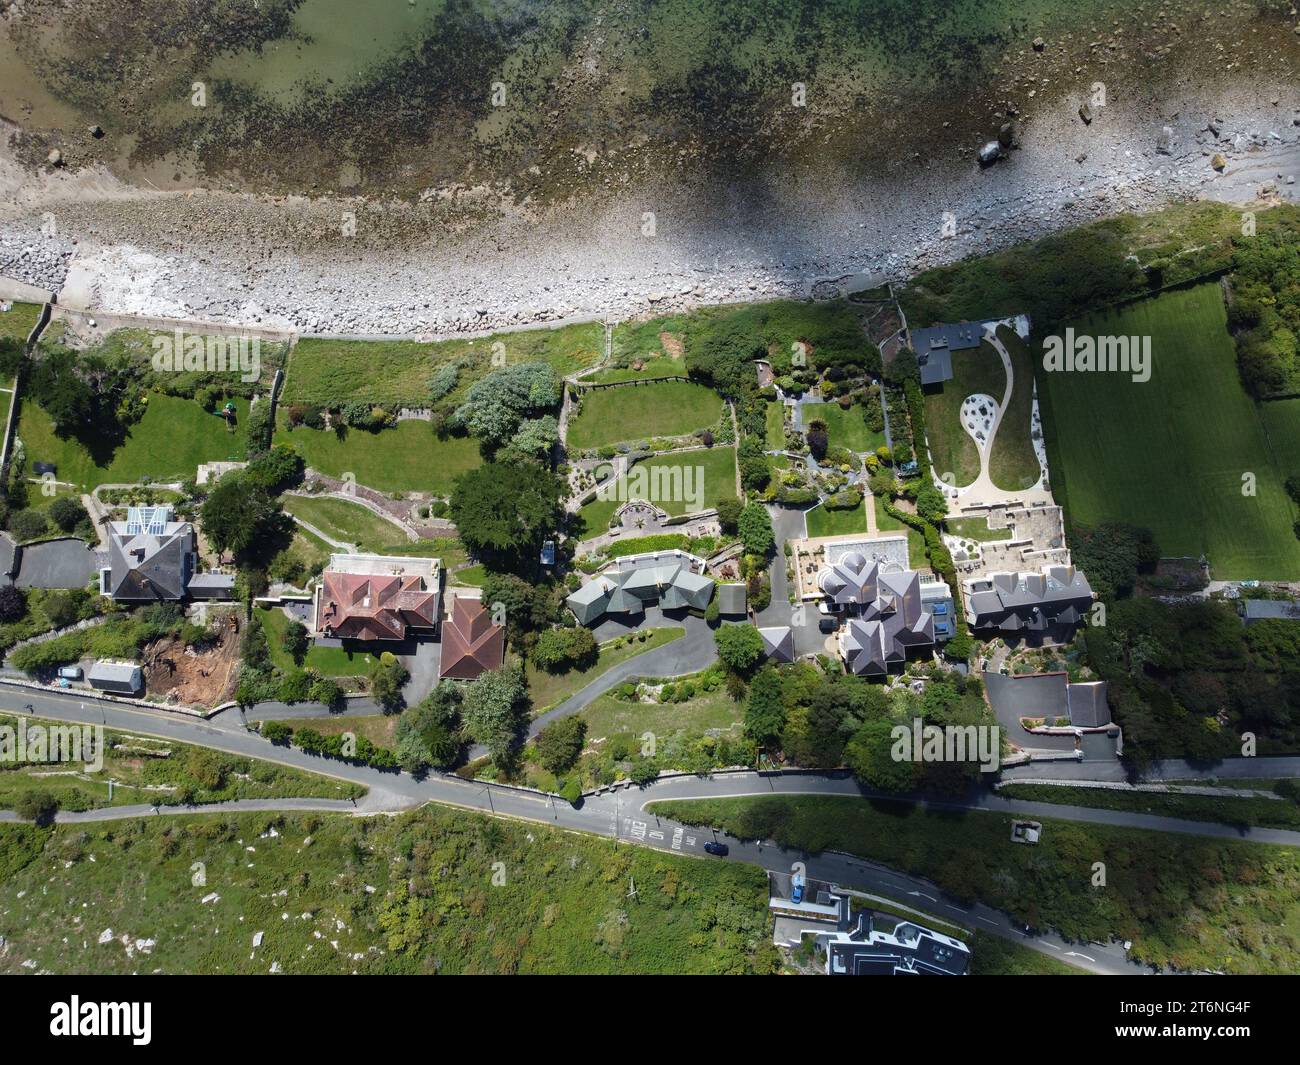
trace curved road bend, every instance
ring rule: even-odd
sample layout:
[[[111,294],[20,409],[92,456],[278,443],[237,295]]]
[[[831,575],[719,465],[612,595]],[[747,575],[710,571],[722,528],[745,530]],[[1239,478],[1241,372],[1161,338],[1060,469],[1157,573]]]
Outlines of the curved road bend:
[[[649,802],[783,794],[875,797],[849,777],[814,774],[771,775],[748,772],[708,777],[674,777],[639,790],[619,789],[588,797],[580,809],[545,795],[438,774],[421,779],[306,754],[296,748],[276,746],[237,724],[208,722],[163,711],[97,701],[62,692],[0,690],[0,709],[20,714],[29,703],[35,716],[74,723],[103,724],[116,730],[204,746],[242,756],[255,757],[369,787],[369,794],[354,805],[336,800],[251,800],[200,808],[167,808],[169,813],[209,813],[224,810],[352,810],[358,813],[390,812],[433,802],[511,818],[535,821],[682,854],[701,854],[705,838],[726,839],[732,848],[731,857],[784,873],[795,859],[805,861],[810,876],[859,890],[887,895],[971,927],[987,931],[1098,972],[1138,972],[1116,945],[1071,945],[1051,935],[1024,936],[1007,915],[982,905],[966,906],[929,883],[859,858],[836,854],[807,855],[768,844],[736,840],[666,820],[646,810]],[[1300,846],[1300,833],[1269,829],[1249,829],[1142,814],[1022,801],[987,794],[965,802],[916,800],[922,806],[939,809],[973,809],[1161,831]],[[134,806],[59,815],[58,822],[99,821],[139,815],[154,808]]]

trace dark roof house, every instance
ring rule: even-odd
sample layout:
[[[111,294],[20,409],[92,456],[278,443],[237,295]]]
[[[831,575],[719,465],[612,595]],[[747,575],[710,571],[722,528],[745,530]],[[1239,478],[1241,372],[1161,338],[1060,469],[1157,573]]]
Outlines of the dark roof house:
[[[974,578],[966,582],[968,624],[975,630],[991,630],[1007,638],[1048,634],[1051,630],[1074,629],[1092,604],[1093,592],[1085,576],[1071,565],[1048,565],[1039,573],[995,573],[988,577]]]
[[[581,624],[594,625],[605,613],[643,614],[647,603],[657,601],[663,610],[705,609],[714,595],[714,581],[704,574],[705,564],[701,558],[679,550],[646,553],[619,558],[567,597],[566,604]]]
[[[315,592],[314,616],[316,636],[366,641],[407,639],[410,630],[437,631],[441,594],[439,561],[435,559],[387,556],[334,554]]]
[[[818,585],[832,603],[855,612],[841,631],[839,639],[840,652],[849,670],[859,675],[884,676],[892,667],[904,664],[910,650],[934,646],[935,640],[934,616],[923,602],[919,574],[893,564],[867,560],[861,552],[850,551],[818,575]]]
[[[932,327],[911,330],[911,344],[917,356],[922,386],[937,385],[953,377],[951,352],[978,347],[983,337],[983,325],[973,322],[961,322],[954,324],[943,324]]]
[[[113,521],[108,524],[108,565],[100,570],[100,591],[117,601],[138,602],[192,598],[230,598],[233,593],[234,575],[214,573],[197,574],[196,540],[193,526],[187,522],[174,520],[170,506],[129,507],[126,521]]]
[[[837,907],[835,930],[832,934],[813,928],[802,934],[813,934],[826,953],[826,973],[832,975],[966,975],[971,959],[970,949],[965,943],[908,920],[899,921],[888,931],[875,927],[873,911],[863,909],[853,912],[848,896],[829,894],[828,901]]]
[[[1300,603],[1284,600],[1251,599],[1245,601],[1243,614],[1246,625],[1262,620],[1273,619],[1281,619],[1300,620]]]
[[[722,615],[731,616],[743,615],[746,613],[747,591],[745,584],[735,583],[720,583],[717,588],[719,611]]]

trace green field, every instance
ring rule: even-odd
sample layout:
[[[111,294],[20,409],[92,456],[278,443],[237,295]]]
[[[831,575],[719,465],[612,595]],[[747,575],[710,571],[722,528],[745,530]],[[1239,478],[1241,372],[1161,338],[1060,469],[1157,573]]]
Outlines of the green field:
[[[765,445],[768,450],[784,450],[786,446],[784,427],[784,404],[776,401],[768,401],[765,408]]]
[[[35,460],[55,463],[57,480],[72,483],[87,491],[102,483],[133,483],[145,478],[160,481],[194,478],[197,466],[206,462],[243,460],[245,452],[244,428],[248,417],[248,403],[242,399],[232,399],[237,411],[237,427],[232,433],[219,415],[205,411],[195,400],[150,393],[145,415],[129,429],[126,441],[112,452],[91,449],[77,439],[61,439],[54,434],[52,421],[38,405],[29,401],[22,404],[16,432],[24,444],[28,469]]]
[[[874,451],[885,444],[884,432],[874,433],[868,428],[864,415],[865,407],[855,404],[846,410],[834,402],[805,406],[803,412],[805,426],[812,420],[822,420],[827,426],[830,445],[834,447],[844,447],[856,453]]]
[[[980,470],[979,453],[975,442],[960,424],[960,410],[963,400],[969,395],[980,393],[988,395],[1000,403],[1006,387],[1006,376],[1000,356],[990,344],[982,342],[978,348],[952,352],[953,378],[943,383],[941,391],[927,393],[924,398],[926,433],[934,468],[941,478],[957,487],[969,485],[978,477]]]
[[[363,552],[395,554],[399,552],[408,542],[398,527],[360,504],[333,497],[286,495],[281,498],[286,512],[304,520],[332,539],[356,545]]]
[[[472,383],[494,368],[493,358],[500,356],[509,364],[544,360],[561,376],[594,365],[603,353],[604,333],[601,323],[588,323],[551,330],[544,329],[496,334],[484,338],[450,340],[432,343],[398,340],[364,341],[306,338],[300,340],[292,352],[281,401],[285,406],[299,404],[334,408],[351,400],[363,400],[393,409],[405,406],[422,407],[430,405],[429,381],[436,369],[453,361],[461,363],[460,379],[449,400],[454,403]]]
[[[291,444],[309,467],[329,477],[341,478],[350,472],[359,484],[389,493],[412,491],[427,492],[444,496],[449,494],[455,478],[481,464],[479,442],[469,436],[438,438],[427,421],[405,420],[390,428],[374,432],[351,429],[341,437],[331,431],[310,429],[302,426],[277,430],[275,442]]]
[[[1175,291],[1075,323],[1077,334],[1152,336],[1152,379],[1142,384],[1121,373],[1040,373],[1040,401],[1046,394],[1044,421],[1054,493],[1075,524],[1090,525],[1116,520],[1150,528],[1164,556],[1208,556],[1215,579],[1292,579],[1300,577],[1300,544],[1292,530],[1293,508],[1282,487],[1291,470],[1275,464],[1258,411],[1240,385],[1220,289],[1213,283],[1187,290]],[[1254,496],[1242,494],[1247,474],[1254,477]]]
[[[880,498],[873,496],[877,530],[881,533],[906,532],[908,542],[909,563],[914,570],[927,568],[924,537],[920,532],[894,518],[885,511]]]
[[[587,449],[624,441],[632,441],[657,437],[677,437],[717,425],[721,410],[721,398],[709,388],[692,382],[664,381],[646,385],[589,390],[583,393],[580,412],[569,423],[566,441],[570,448]]]
[[[0,825],[0,933],[6,944],[0,972],[40,972],[118,974],[140,972],[341,974],[526,973],[769,973],[778,970],[763,870],[741,863],[704,860],[620,845],[613,841],[432,806],[390,817],[358,818],[336,814],[219,814],[37,829],[27,825]],[[119,937],[151,940],[150,954],[128,953],[120,940],[98,941],[108,927]]]
[[[700,467],[702,471],[696,478],[703,477],[703,508],[714,507],[721,499],[736,498],[735,452],[729,445],[653,457],[635,465],[633,469],[644,465],[652,469],[670,469],[677,466]],[[596,499],[582,507],[580,514],[586,525],[586,536],[593,536],[605,531],[611,518],[622,502],[615,499],[606,500]],[[680,500],[657,500],[651,500],[671,515],[688,513],[687,502]]]
[[[805,515],[808,536],[814,538],[867,531],[867,519],[864,505],[851,509],[830,510],[823,504],[808,510]]]
[[[1262,402],[1259,407],[1271,452],[1283,479],[1300,473],[1300,398]]]
[[[618,664],[684,636],[685,629],[677,627],[646,629],[630,638],[620,636],[601,645],[597,661],[585,669],[571,669],[563,673],[553,674],[537,668],[530,663],[526,666],[525,677],[535,713],[540,713],[562,702]],[[643,640],[635,638],[643,634],[647,637]]]
[[[0,337],[12,338],[21,344],[25,342],[40,317],[41,305],[14,301],[9,311],[0,312]]]
[[[346,677],[365,675],[378,659],[365,650],[352,650],[340,647],[318,646],[313,643],[309,648],[302,664],[304,668],[314,669],[323,676]],[[259,608],[258,615],[265,631],[272,661],[277,667],[286,672],[296,668],[292,658],[283,648],[280,641],[289,624],[289,618],[278,608]]]
[[[738,726],[744,717],[744,707],[733,699],[722,687],[714,691],[699,694],[681,703],[645,703],[617,698],[608,694],[600,696],[580,713],[588,723],[588,741],[622,733],[630,733],[639,736],[648,731],[662,738],[680,730],[699,732],[706,730],[728,731]]]
[[[1002,414],[989,458],[989,475],[995,485],[1008,491],[1030,488],[1040,479],[1041,471],[1031,436],[1033,399],[1034,361],[1027,345],[1014,330],[1006,326],[1000,326],[996,333],[1006,348],[1012,363],[1014,385],[1008,407]]]

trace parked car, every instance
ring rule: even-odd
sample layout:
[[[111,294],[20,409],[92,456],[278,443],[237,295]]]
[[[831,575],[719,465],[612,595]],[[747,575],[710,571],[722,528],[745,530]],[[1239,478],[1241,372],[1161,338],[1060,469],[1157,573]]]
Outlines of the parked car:
[[[711,855],[720,856],[727,856],[729,852],[729,848],[726,844],[714,841],[709,841],[704,844],[704,850]]]
[[[791,900],[794,904],[798,904],[802,902],[804,894],[804,883],[801,877],[797,876],[792,879],[792,891]]]
[[[822,617],[819,621],[819,630],[824,633],[835,633],[840,625],[838,619],[832,616]]]
[[[60,679],[75,680],[80,680],[82,677],[82,669],[78,666],[66,666],[58,668],[57,675]]]

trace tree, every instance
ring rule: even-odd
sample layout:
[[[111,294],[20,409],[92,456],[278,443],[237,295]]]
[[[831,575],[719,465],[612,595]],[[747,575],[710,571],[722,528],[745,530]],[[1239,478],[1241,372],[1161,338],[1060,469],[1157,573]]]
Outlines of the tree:
[[[733,498],[724,498],[717,503],[717,512],[720,529],[724,534],[733,535],[737,532],[739,519],[743,505],[739,499]]]
[[[210,492],[201,509],[201,523],[207,539],[218,552],[232,551],[236,556],[248,556],[261,551],[280,538],[286,527],[286,519],[278,504],[261,485],[236,473],[228,473],[219,480]]]
[[[535,566],[542,542],[558,527],[562,514],[561,503],[565,490],[563,482],[552,474],[531,465],[488,462],[464,474],[455,481],[451,497],[451,516],[459,531],[461,540],[474,555],[508,570]]]
[[[744,731],[760,745],[769,746],[778,740],[785,726],[786,715],[780,674],[773,668],[760,670],[751,684],[744,717]]]
[[[312,685],[308,696],[310,700],[324,705],[333,711],[341,706],[342,698],[342,691],[339,685],[331,679],[322,677],[315,680]]]
[[[548,672],[555,673],[563,672],[575,667],[582,668],[594,664],[599,652],[597,643],[589,628],[580,627],[550,629],[541,633],[533,647],[530,656],[533,663]]]
[[[471,434],[494,446],[508,443],[523,421],[550,411],[560,404],[562,383],[549,365],[543,362],[531,362],[498,368],[471,386],[464,402],[457,410],[455,417]]]
[[[586,722],[576,714],[553,721],[543,728],[534,741],[541,765],[551,773],[558,775],[568,771],[576,762],[582,751],[586,733]]]
[[[916,492],[916,506],[918,515],[924,520],[935,525],[941,522],[947,513],[947,503],[942,493],[931,483],[927,482],[921,485]]]
[[[397,658],[389,652],[384,652],[377,663],[371,669],[368,676],[371,693],[386,713],[401,707],[401,689],[410,676],[408,671]]]
[[[59,800],[51,791],[44,789],[30,789],[19,793],[14,803],[14,811],[20,819],[34,822],[39,825],[50,824],[59,808]]]
[[[285,745],[289,743],[293,734],[292,728],[283,722],[269,721],[261,724],[260,733],[263,738],[274,744]]]
[[[825,458],[829,445],[829,436],[825,424],[819,421],[813,421],[807,431],[805,435],[808,446],[813,458],[819,461]]]
[[[739,534],[746,553],[764,558],[770,555],[775,545],[775,535],[769,514],[762,504],[754,502],[746,505],[740,515],[738,523]]]
[[[443,681],[420,703],[403,713],[397,724],[395,733],[397,757],[402,767],[411,772],[418,772],[430,766],[441,769],[448,768],[460,759],[463,745],[460,735],[460,712],[463,700],[461,688],[453,682]]]
[[[89,522],[89,515],[86,509],[77,498],[70,496],[58,496],[52,501],[47,509],[48,516],[61,531],[71,533],[84,522]]]
[[[481,584],[481,602],[494,616],[503,613],[508,636],[512,645],[521,645],[525,634],[550,624],[558,618],[550,592],[546,587],[535,585],[513,574],[505,573],[489,573]]]
[[[860,781],[874,788],[896,793],[909,791],[916,785],[916,762],[895,760],[892,754],[893,747],[892,726],[889,720],[883,718],[866,722],[857,731],[844,749],[844,760]]]
[[[250,483],[258,485],[269,493],[277,493],[302,479],[304,462],[292,446],[285,444],[277,444],[254,458],[250,461],[244,471],[244,475]]]
[[[23,591],[11,584],[0,587],[0,622],[9,623],[17,621],[26,615],[27,611],[26,595]]]
[[[524,421],[510,439],[508,445],[508,451],[530,459],[544,460],[548,457],[552,448],[559,441],[558,421],[553,415],[547,414],[540,417]]]
[[[307,628],[299,620],[293,620],[288,623],[281,636],[281,646],[284,651],[291,656],[296,663],[301,663],[308,649],[309,640]]]
[[[464,696],[462,715],[467,730],[473,739],[487,747],[494,761],[499,764],[508,764],[512,759],[516,742],[523,726],[528,703],[527,692],[521,675],[516,669],[503,669],[486,672],[470,685]]]
[[[764,657],[765,651],[761,635],[752,624],[725,625],[715,631],[714,636],[720,660],[730,672],[745,675],[752,671]]]
[[[48,522],[44,513],[35,509],[24,509],[11,514],[9,521],[9,530],[13,533],[14,539],[20,542],[24,542],[36,539],[47,534],[49,530]]]

